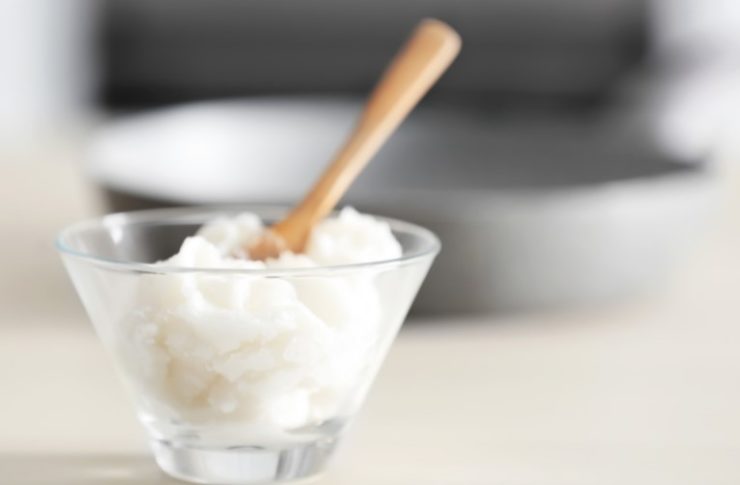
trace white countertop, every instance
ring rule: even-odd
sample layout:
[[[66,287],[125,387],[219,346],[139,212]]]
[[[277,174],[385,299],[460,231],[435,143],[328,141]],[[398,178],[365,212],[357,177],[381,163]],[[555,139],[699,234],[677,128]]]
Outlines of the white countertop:
[[[567,314],[508,317],[472,317],[409,322],[394,347],[353,430],[321,484],[504,484],[509,485],[740,484],[740,197],[735,197],[694,257],[681,268],[662,294],[629,305]],[[178,483],[159,472],[148,453],[145,438],[50,244],[55,231],[66,223],[92,213],[95,199],[73,164],[53,160],[42,162],[0,163],[0,264],[0,484],[148,485]]]

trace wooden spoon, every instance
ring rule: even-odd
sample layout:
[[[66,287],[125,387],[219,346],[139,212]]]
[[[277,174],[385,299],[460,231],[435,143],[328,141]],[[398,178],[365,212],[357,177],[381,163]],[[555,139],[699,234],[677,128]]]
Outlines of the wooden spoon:
[[[277,256],[283,249],[298,253],[303,251],[313,227],[331,212],[360,172],[449,66],[457,55],[461,46],[461,38],[451,27],[437,20],[428,19],[421,22],[409,40],[391,63],[371,94],[361,117],[353,132],[335,158],[302,201],[282,220],[275,224],[246,249],[251,259],[262,260]]]

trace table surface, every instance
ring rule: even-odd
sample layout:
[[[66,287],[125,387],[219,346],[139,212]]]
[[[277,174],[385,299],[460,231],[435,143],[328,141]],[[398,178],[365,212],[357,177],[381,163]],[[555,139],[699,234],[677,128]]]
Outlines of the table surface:
[[[595,310],[540,315],[469,317],[409,321],[397,340],[361,414],[327,474],[316,482],[322,484],[589,484],[740,484],[740,255],[740,191],[734,190],[701,246],[679,269],[661,293],[629,303]],[[67,223],[95,212],[96,198],[77,166],[61,158],[0,164],[0,264],[0,484],[148,485],[178,483],[159,472],[149,455],[145,437],[53,251],[51,240],[55,231]]]

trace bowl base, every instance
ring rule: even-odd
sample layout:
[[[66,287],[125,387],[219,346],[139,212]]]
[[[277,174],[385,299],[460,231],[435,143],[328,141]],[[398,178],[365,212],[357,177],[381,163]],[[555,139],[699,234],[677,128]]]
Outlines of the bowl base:
[[[221,448],[196,448],[179,445],[168,441],[153,441],[152,446],[157,463],[164,472],[175,478],[193,483],[226,485],[235,484],[263,484],[303,479],[315,476],[322,472],[328,459],[336,445],[336,439],[324,439],[319,441],[283,449],[274,449],[250,446]]]

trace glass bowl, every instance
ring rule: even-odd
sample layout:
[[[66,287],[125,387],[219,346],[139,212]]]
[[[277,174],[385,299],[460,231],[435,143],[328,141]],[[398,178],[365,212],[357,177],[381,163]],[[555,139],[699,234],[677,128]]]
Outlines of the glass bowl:
[[[268,224],[277,220],[287,209],[278,207],[243,207],[227,209],[165,209],[115,214],[75,224],[61,231],[56,245],[100,339],[107,348],[134,401],[140,420],[149,434],[156,461],[168,475],[193,482],[227,484],[264,483],[308,477],[320,473],[347,426],[359,408],[439,248],[439,242],[431,232],[413,224],[384,218],[403,249],[400,258],[356,264],[320,267],[249,269],[186,267],[155,263],[175,254],[183,240],[215,217],[254,212]]]

